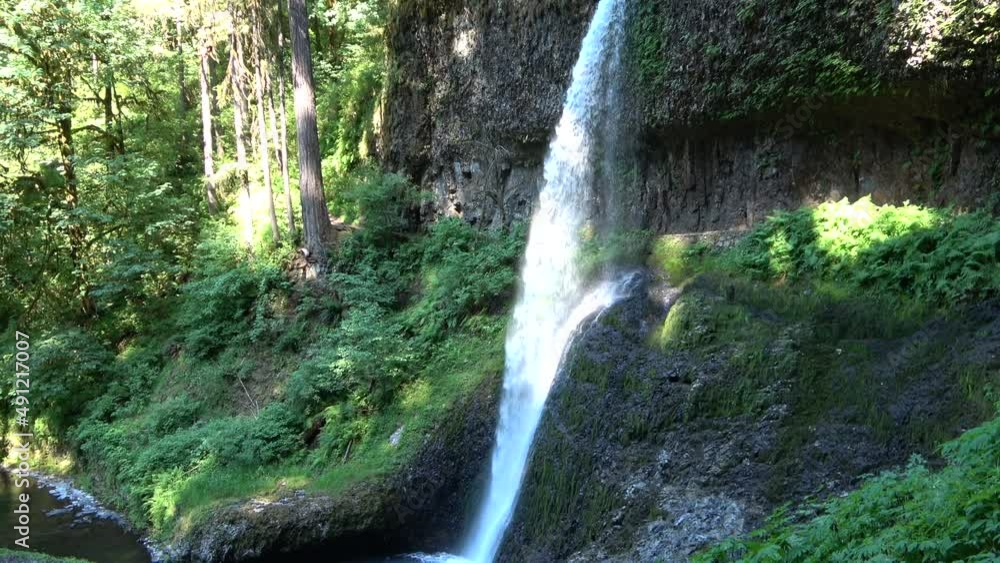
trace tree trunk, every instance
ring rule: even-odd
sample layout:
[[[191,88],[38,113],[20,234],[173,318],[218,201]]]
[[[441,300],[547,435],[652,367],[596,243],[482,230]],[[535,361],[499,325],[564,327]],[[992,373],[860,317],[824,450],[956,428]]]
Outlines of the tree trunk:
[[[296,234],[293,201],[290,186],[287,134],[287,116],[285,86],[285,78],[286,74],[284,54],[285,42],[284,30],[282,22],[283,18],[283,13],[279,19],[277,60],[278,66],[277,70],[279,90],[280,119],[280,139],[276,140],[276,148],[279,152],[279,161],[281,168],[283,186],[286,202],[286,213],[290,239],[295,240]],[[270,95],[272,114],[272,129],[274,128],[273,117],[273,88]],[[281,5],[279,1],[279,13],[281,10]]]
[[[174,18],[176,41],[176,48],[178,57],[177,72],[178,90],[179,94],[178,103],[178,114],[184,119],[190,108],[190,100],[186,87],[186,69],[183,39],[183,12],[179,9]],[[190,148],[191,141],[186,127],[183,127],[178,138],[177,152],[175,162],[175,166],[179,175],[189,174],[189,168],[193,163],[193,154]]]
[[[115,116],[119,154],[124,155],[126,152],[126,139],[123,121],[123,110],[122,101],[116,89],[113,77],[111,80],[111,93],[117,108]]]
[[[255,92],[257,111],[259,156],[266,196],[267,195],[270,224],[274,245],[278,245],[280,241],[280,234],[274,201],[271,175],[269,150],[263,90],[264,90],[262,66],[264,58],[261,54],[261,46],[259,36],[255,50]]]
[[[209,81],[209,64],[211,49],[210,45],[203,45],[200,54],[200,71],[199,76],[201,100],[200,102],[201,108],[203,143],[203,161],[207,202],[210,213],[216,213],[218,209],[218,199],[214,179],[215,172],[213,154],[213,134],[212,99]]]
[[[67,230],[70,244],[70,257],[76,279],[77,291],[80,298],[81,313],[88,319],[96,315],[96,305],[91,295],[87,275],[87,268],[83,254],[86,246],[86,228],[78,222],[77,218],[72,218]],[[73,141],[72,110],[69,106],[63,105],[61,112],[65,117],[58,119],[60,157],[66,183],[66,195],[65,202],[67,210],[71,213],[79,207],[78,181],[75,169],[75,149]]]
[[[114,156],[121,156],[125,155],[125,141],[123,124],[122,123],[120,102],[114,84],[114,78],[112,74],[106,87],[104,102],[105,120],[106,130],[110,138],[110,143]],[[114,106],[117,102],[118,106],[116,113]]]
[[[295,240],[295,227],[290,188],[287,159],[287,148],[283,134],[284,122],[279,130],[274,101],[273,89],[269,83],[267,95],[269,120],[271,135],[271,140],[274,146],[275,157],[281,171],[286,208],[286,218],[288,225],[289,239]]]
[[[177,69],[179,93],[179,109],[181,114],[186,113],[189,107],[189,101],[186,90],[186,72],[185,59],[183,45],[183,18],[182,13],[179,9],[175,19],[176,46],[178,57],[178,65]]]
[[[220,162],[225,162],[225,155],[224,138],[222,125],[221,112],[219,105],[218,96],[213,93],[216,86],[224,82],[225,76],[218,76],[218,70],[221,66],[216,59],[213,51],[213,56],[209,61],[209,85],[213,92],[211,99],[211,108],[213,119],[213,136],[215,144],[215,158]]]
[[[243,240],[248,247],[253,245],[253,214],[249,180],[247,160],[245,119],[248,111],[246,94],[244,84],[244,64],[242,38],[235,28],[232,33],[232,39],[231,70],[230,74],[234,100],[234,123],[238,173],[243,197],[242,219],[244,223]],[[237,16],[234,12],[234,20],[239,21]]]
[[[106,148],[106,152],[109,160],[115,158],[117,149],[115,140],[112,132],[114,128],[114,118],[110,85],[106,85],[101,100],[104,115],[105,127],[105,135],[104,136]]]
[[[293,53],[294,96],[299,157],[300,187],[305,249],[310,266],[309,275],[314,277],[324,273],[326,266],[325,238],[331,226],[323,188],[313,80],[313,76],[305,0],[289,0],[290,25]]]

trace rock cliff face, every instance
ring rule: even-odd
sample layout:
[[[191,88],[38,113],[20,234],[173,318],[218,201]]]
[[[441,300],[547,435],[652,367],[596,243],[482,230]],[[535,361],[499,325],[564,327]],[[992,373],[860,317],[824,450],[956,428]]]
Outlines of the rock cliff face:
[[[540,186],[542,162],[551,132],[558,119],[582,38],[596,4],[593,0],[572,0],[560,2],[484,2],[482,7],[462,8],[447,5],[423,11],[401,12],[389,31],[391,66],[387,96],[389,101],[383,130],[382,149],[387,166],[394,171],[401,170],[434,194],[433,206],[426,217],[458,215],[475,224],[493,226],[526,216]]]
[[[634,120],[638,165],[624,201],[642,225],[663,232],[722,229],[752,224],[775,209],[790,208],[825,199],[872,194],[876,203],[913,201],[964,206],[992,205],[991,195],[1000,188],[1000,118],[996,111],[1000,17],[981,2],[962,12],[950,1],[935,13],[916,1],[875,1],[793,2],[786,0],[683,2],[642,0],[632,5],[627,51],[630,98],[628,118]],[[405,173],[434,195],[424,217],[458,215],[478,225],[495,226],[527,216],[540,185],[542,161],[551,131],[558,119],[572,66],[596,1],[564,0],[557,2],[441,2],[400,10],[389,31],[391,69],[381,150],[387,167]]]
[[[933,445],[942,437],[950,437],[994,415],[962,390],[961,379],[982,362],[995,364],[1000,345],[1000,323],[995,302],[971,306],[950,318],[930,318],[891,338],[882,326],[870,331],[880,337],[863,337],[857,326],[868,325],[857,309],[865,304],[829,300],[822,315],[778,311],[773,304],[798,296],[701,275],[679,290],[654,283],[607,311],[582,330],[553,389],[538,431],[519,501],[498,561],[525,563],[564,561],[593,563],[678,562],[721,539],[755,529],[776,506],[839,494],[856,486],[861,476],[903,464],[913,452],[934,456]],[[652,343],[669,326],[678,326],[677,338],[664,348]]]
[[[854,486],[860,475],[900,463],[974,422],[953,368],[975,354],[995,354],[997,329],[994,302],[969,311],[956,327],[936,319],[903,337],[849,338],[861,309],[834,303],[823,318],[785,318],[760,299],[755,287],[741,289],[703,278],[685,289],[683,310],[697,312],[681,331],[695,340],[668,350],[651,349],[648,337],[668,313],[660,296],[639,296],[616,307],[579,338],[551,395],[521,496],[501,553],[502,561],[679,561],[709,542],[756,527],[775,506],[811,495],[829,496]],[[990,2],[891,0],[637,0],[631,2],[625,73],[628,95],[623,113],[635,162],[611,173],[625,178],[615,198],[635,225],[667,233],[707,232],[751,226],[772,212],[830,199],[871,197],[876,202],[1000,208],[1000,14]],[[391,65],[379,151],[387,168],[404,173],[433,196],[422,217],[458,216],[486,228],[528,218],[542,180],[543,159],[596,0],[435,2],[403,2],[388,31]],[[925,352],[956,336],[970,349],[929,365]],[[773,373],[773,384],[748,395],[748,374]],[[734,317],[753,326],[726,329]],[[766,343],[739,339],[764,334]]]

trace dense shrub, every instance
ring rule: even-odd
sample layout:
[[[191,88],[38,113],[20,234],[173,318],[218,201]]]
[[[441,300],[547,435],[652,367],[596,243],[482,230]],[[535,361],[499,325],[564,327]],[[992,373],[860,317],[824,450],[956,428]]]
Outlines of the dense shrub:
[[[434,225],[426,236],[414,239],[401,246],[384,247],[371,244],[369,240],[353,237],[346,242],[336,263],[338,271],[330,276],[331,283],[340,289],[347,308],[341,324],[318,342],[309,360],[301,364],[290,380],[287,391],[291,403],[312,414],[331,402],[347,400],[357,412],[369,413],[390,401],[396,389],[411,378],[433,351],[433,346],[470,318],[487,311],[510,295],[516,283],[516,265],[523,249],[524,231],[520,227],[511,231],[482,232],[459,220],[444,220]]]
[[[150,409],[143,423],[143,427],[151,436],[160,437],[191,426],[196,422],[201,409],[200,403],[187,395],[180,395],[154,405]]]
[[[755,229],[731,257],[733,266],[764,279],[809,277],[844,282],[865,290],[902,294],[939,303],[995,295],[1000,287],[1000,221],[983,212],[963,214],[911,205],[895,206],[876,206],[867,196],[852,204],[846,200],[774,215]]]
[[[489,308],[492,304],[505,302],[517,281],[516,265],[524,247],[524,230],[520,227],[509,233],[501,231],[488,232],[478,231],[457,219],[448,219],[435,224],[421,246],[422,262],[422,279],[420,300],[407,312],[406,324],[425,341],[437,340],[447,330],[456,328],[465,318]]]
[[[205,456],[211,451],[208,440],[211,433],[208,426],[199,426],[173,433],[154,440],[135,457],[134,463],[129,464],[126,474],[130,477],[129,481],[142,487],[148,487],[151,483],[154,476],[161,471],[175,468],[188,469],[196,462]]]
[[[33,386],[31,397],[33,405],[39,412],[44,412],[49,425],[58,435],[68,429],[75,417],[82,413],[88,401],[100,395],[105,388],[114,357],[91,333],[74,328],[52,334],[32,345],[33,353],[31,366],[33,374],[44,374],[44,384]]]
[[[243,416],[219,418],[191,425],[198,412],[198,405],[176,397],[151,410],[139,427],[127,421],[112,424],[88,418],[75,429],[73,439],[90,472],[103,476],[105,493],[127,510],[130,516],[139,521],[150,519],[157,525],[163,524],[163,506],[151,502],[157,489],[163,490],[165,475],[188,475],[197,468],[223,467],[256,468],[295,460],[300,458],[302,418],[285,403],[274,403],[262,409],[257,417]]]
[[[422,199],[421,191],[417,189],[403,176],[391,173],[386,173],[374,167],[362,167],[349,176],[342,178],[335,192],[335,207],[348,221],[360,221],[364,228],[358,234],[370,244],[385,245],[396,239],[404,238],[413,223],[414,213]]]
[[[233,417],[214,421],[206,427],[207,439],[207,446],[217,462],[222,465],[237,465],[252,467],[277,463],[289,460],[301,444],[301,418],[285,403],[274,403],[262,409],[257,417]]]
[[[196,357],[203,357],[219,351],[237,337],[243,335],[250,336],[252,327],[257,326],[268,312],[268,303],[273,294],[287,290],[288,282],[282,274],[279,264],[265,260],[251,260],[228,239],[207,238],[200,246],[196,261],[198,277],[183,286],[177,319],[186,352]]]

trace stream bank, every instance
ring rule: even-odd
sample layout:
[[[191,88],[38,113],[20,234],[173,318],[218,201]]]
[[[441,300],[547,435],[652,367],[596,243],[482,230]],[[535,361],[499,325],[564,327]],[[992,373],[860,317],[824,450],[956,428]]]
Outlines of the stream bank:
[[[501,373],[485,376],[471,394],[453,405],[439,427],[427,435],[420,451],[404,468],[393,474],[363,482],[334,497],[297,490],[272,500],[254,499],[220,505],[188,527],[178,531],[167,549],[168,560],[177,563],[279,563],[291,559],[304,562],[329,562],[332,553],[348,560],[375,557],[393,558],[400,553],[424,552],[431,553],[454,550],[470,513],[477,503],[475,498],[485,475],[496,425]]]
[[[64,557],[78,557],[94,563],[152,563],[159,560],[156,549],[133,531],[119,514],[104,507],[91,495],[74,487],[69,480],[50,476],[34,475],[29,478],[30,486],[18,487],[21,480],[5,470],[0,472],[0,546],[16,549],[14,541],[22,536],[15,532],[15,510],[22,504],[20,496],[27,493],[30,520],[28,544],[31,549],[18,556],[28,558],[40,553]]]

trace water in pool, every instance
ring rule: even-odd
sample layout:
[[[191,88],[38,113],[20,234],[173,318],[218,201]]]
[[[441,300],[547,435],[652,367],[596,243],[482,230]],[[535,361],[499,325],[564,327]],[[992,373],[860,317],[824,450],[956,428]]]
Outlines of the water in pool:
[[[150,563],[152,559],[137,535],[127,532],[97,506],[54,496],[48,487],[41,486],[32,478],[28,487],[17,487],[19,479],[0,470],[0,547],[16,550],[24,549],[14,543],[20,536],[13,528],[18,525],[15,511],[20,505],[20,494],[30,495],[29,509],[30,527],[29,541],[30,552],[61,556],[79,557],[97,563]],[[65,497],[66,489],[61,487],[59,497]]]

